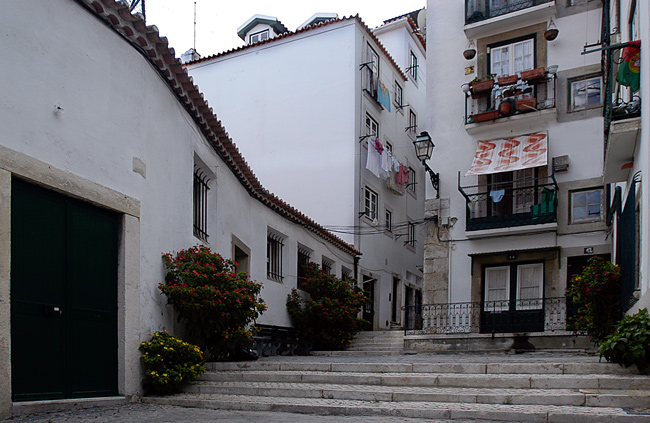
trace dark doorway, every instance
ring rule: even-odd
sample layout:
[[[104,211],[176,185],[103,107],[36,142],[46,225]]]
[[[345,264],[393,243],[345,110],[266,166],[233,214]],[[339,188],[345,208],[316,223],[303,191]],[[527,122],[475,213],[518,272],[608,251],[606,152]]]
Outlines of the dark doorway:
[[[364,305],[363,312],[363,319],[369,322],[369,324],[366,330],[374,330],[374,315],[375,317],[374,305],[375,289],[376,279],[365,276],[363,278],[363,285],[364,295],[368,298],[368,302]]]
[[[117,395],[117,217],[116,214],[15,179],[12,184],[11,251],[11,328],[12,400],[19,401],[108,396]]]

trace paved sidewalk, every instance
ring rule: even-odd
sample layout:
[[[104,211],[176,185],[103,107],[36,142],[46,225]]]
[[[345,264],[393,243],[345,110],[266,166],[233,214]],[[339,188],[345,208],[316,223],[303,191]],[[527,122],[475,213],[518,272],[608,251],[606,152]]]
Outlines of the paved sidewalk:
[[[106,423],[163,423],[167,422],[180,423],[218,422],[239,423],[293,423],[297,422],[304,423],[468,423],[472,421],[415,419],[396,417],[370,416],[322,416],[276,412],[246,412],[165,406],[137,403],[133,403],[120,406],[111,406],[52,413],[48,413],[26,416],[19,416],[12,419],[0,421],[8,423],[26,422],[39,423],[72,423],[83,422]]]

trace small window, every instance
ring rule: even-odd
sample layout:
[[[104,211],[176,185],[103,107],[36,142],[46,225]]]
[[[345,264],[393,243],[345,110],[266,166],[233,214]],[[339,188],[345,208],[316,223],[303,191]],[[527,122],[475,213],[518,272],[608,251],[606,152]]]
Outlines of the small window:
[[[369,114],[366,114],[366,135],[369,135],[379,137],[379,125],[376,120],[372,118]]]
[[[409,71],[409,75],[416,81],[417,81],[418,69],[418,59],[414,52],[412,50],[410,53]]]
[[[207,174],[201,168],[195,168],[193,182],[193,232],[196,237],[203,241],[207,242],[208,238],[208,229],[207,225],[208,221],[208,193],[209,189],[208,185],[209,179]]]
[[[403,90],[400,84],[396,81],[395,82],[394,95],[394,99],[395,103],[399,108],[403,107]]]
[[[269,38],[269,33],[268,28],[267,30],[261,31],[250,35],[249,40],[249,44],[251,44],[266,40]]]
[[[413,193],[417,192],[416,191],[416,170],[411,167],[409,167],[409,190]]]
[[[490,58],[491,72],[497,76],[514,75],[526,70],[530,70],[534,68],[534,39],[529,39],[523,41],[489,48]]]
[[[307,249],[300,246],[298,248],[297,266],[297,270],[298,288],[305,289],[305,284],[307,272],[307,266],[309,265],[311,252]]]
[[[415,224],[409,221],[408,226],[408,238],[406,243],[408,246],[415,247],[416,240],[415,237]]]
[[[407,128],[406,127],[408,135],[412,138],[415,138],[417,130],[417,117],[416,113],[412,110],[410,110],[409,113],[409,124]]]
[[[509,291],[510,281],[510,266],[500,266],[498,267],[491,267],[485,268],[485,282],[484,305],[485,311],[505,311],[509,309],[509,301],[510,295]]]
[[[597,222],[602,220],[603,216],[603,189],[593,189],[595,190],[590,190],[571,192],[571,223]]]
[[[267,236],[267,278],[272,281],[281,282],[283,281],[282,267],[283,239],[277,234],[269,232]]]
[[[543,284],[543,263],[520,265],[517,268],[517,301],[516,308],[519,310],[542,309],[542,302],[543,294],[542,290]]]
[[[374,98],[377,98],[378,79],[379,73],[379,56],[369,44],[366,44],[365,72],[364,70],[365,78],[364,84],[363,88]]]
[[[366,186],[365,190],[364,207],[364,212],[365,216],[371,220],[375,221],[377,218],[377,206],[378,200],[377,193]]]
[[[325,257],[322,257],[322,265],[321,267],[324,272],[329,275],[333,274],[334,261]]]
[[[392,153],[393,151],[393,147],[391,143],[387,141],[384,144],[385,149],[389,152]]]
[[[391,232],[392,232],[392,212],[389,210],[385,210],[385,227],[386,231]]]
[[[576,111],[600,107],[602,104],[602,79],[601,75],[596,77],[591,77],[579,80],[574,80],[570,82],[570,97],[571,111]]]

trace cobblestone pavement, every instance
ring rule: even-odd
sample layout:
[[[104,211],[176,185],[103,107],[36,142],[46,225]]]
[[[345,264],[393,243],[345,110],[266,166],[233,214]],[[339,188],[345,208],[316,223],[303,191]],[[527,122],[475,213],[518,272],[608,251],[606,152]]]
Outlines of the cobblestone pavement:
[[[8,423],[26,422],[37,423],[71,423],[84,422],[107,423],[163,423],[167,422],[184,423],[217,422],[240,423],[292,423],[296,422],[305,423],[468,423],[472,421],[416,419],[378,416],[323,416],[276,412],[246,412],[165,406],[137,403],[132,403],[119,406],[111,406],[61,412],[39,414],[27,416],[18,416],[11,419],[0,421]]]

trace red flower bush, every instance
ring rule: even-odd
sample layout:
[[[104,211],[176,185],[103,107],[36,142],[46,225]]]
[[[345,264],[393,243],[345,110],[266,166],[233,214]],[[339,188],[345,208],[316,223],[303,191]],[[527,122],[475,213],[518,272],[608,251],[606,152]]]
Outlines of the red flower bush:
[[[235,263],[220,256],[204,246],[199,245],[175,254],[168,253],[162,256],[167,272],[165,283],[159,285],[161,292],[167,296],[169,304],[173,305],[178,314],[178,319],[186,322],[191,342],[205,349],[214,358],[223,357],[241,347],[250,345],[253,341],[253,332],[246,326],[266,310],[265,302],[259,297],[262,285],[251,280],[246,272],[235,272]]]
[[[287,308],[293,323],[300,333],[301,340],[311,342],[314,350],[340,350],[349,345],[356,333],[361,330],[364,321],[356,317],[367,300],[360,288],[352,285],[322,271],[317,264],[310,263],[306,268],[303,288],[310,294],[310,298],[303,298],[295,288],[287,299]]]
[[[570,318],[569,326],[577,334],[586,334],[597,344],[613,331],[614,324],[620,320],[622,315],[620,307],[620,270],[618,266],[599,257],[591,257],[581,274],[574,275],[569,286],[566,291],[566,298],[578,306],[575,315]]]

